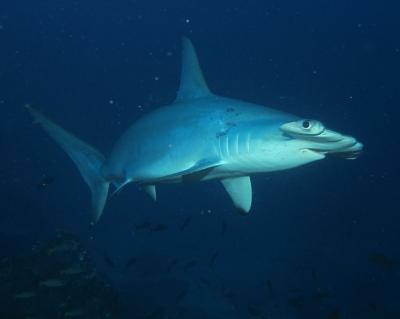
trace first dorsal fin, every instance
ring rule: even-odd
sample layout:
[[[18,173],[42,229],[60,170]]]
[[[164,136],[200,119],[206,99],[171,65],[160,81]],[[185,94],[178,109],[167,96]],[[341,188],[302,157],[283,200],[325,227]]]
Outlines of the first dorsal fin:
[[[183,48],[182,55],[182,67],[181,72],[180,87],[177,96],[176,100],[178,101],[194,99],[210,95],[211,94],[203,77],[202,73],[195,50],[191,42],[188,38],[184,37],[182,41]]]

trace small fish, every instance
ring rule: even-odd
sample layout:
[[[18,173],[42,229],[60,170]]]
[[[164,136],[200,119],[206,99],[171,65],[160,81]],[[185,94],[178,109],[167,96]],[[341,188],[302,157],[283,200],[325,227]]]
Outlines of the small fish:
[[[107,266],[113,269],[115,269],[116,265],[115,263],[110,257],[107,253],[104,253],[103,255],[103,259]]]
[[[79,317],[83,315],[83,310],[78,308],[79,309],[76,309],[70,310],[64,313],[64,317],[68,318],[72,318]]]
[[[334,310],[334,311],[329,314],[328,313],[327,319],[340,319],[340,312],[338,310]]]
[[[74,275],[83,273],[84,271],[81,267],[80,265],[74,265],[70,267],[62,270],[61,269],[60,274],[67,275]]]
[[[268,279],[262,282],[262,286],[265,286],[268,290],[269,294],[272,294],[273,293],[273,289],[271,280]]]
[[[185,288],[178,294],[177,299],[177,303],[179,303],[188,293],[189,289],[187,287]]]
[[[202,286],[209,287],[211,286],[211,281],[203,277],[201,277],[200,276],[199,281]]]
[[[39,286],[41,286],[49,288],[56,288],[65,286],[65,282],[61,280],[57,279],[49,279],[47,280],[41,281],[39,284]]]
[[[297,294],[301,293],[301,290],[298,288],[292,288],[287,291],[292,294]]]
[[[227,223],[224,219],[222,222],[221,229],[221,237],[224,237],[225,233],[227,229]]]
[[[183,231],[190,223],[192,219],[192,216],[187,216],[180,227],[180,230]]]
[[[224,297],[228,298],[230,300],[236,300],[237,294],[238,293],[234,293],[236,292],[228,288],[225,288],[222,293]]]
[[[69,240],[60,239],[62,240],[58,240],[54,243],[47,249],[47,253],[48,255],[52,255],[58,253],[66,253],[72,251],[76,251],[80,246],[79,242],[73,239],[67,239]]]
[[[151,227],[151,223],[149,222],[144,222],[140,224],[137,224],[135,227],[136,230],[142,230],[149,229]]]
[[[318,279],[318,275],[316,270],[314,269],[311,270],[311,275],[314,281],[317,281]]]
[[[304,306],[304,301],[300,298],[292,298],[288,300],[288,304],[294,308],[299,309],[297,310],[302,310]]]
[[[188,262],[183,266],[185,267],[183,267],[185,272],[191,268],[192,268],[197,265],[197,261],[193,260],[192,260]]]
[[[14,298],[17,299],[29,299],[35,297],[37,294],[33,291],[24,291],[26,292],[21,292],[14,295]]]
[[[375,303],[371,302],[367,302],[368,309],[372,311],[372,312],[376,312],[378,311],[378,307]]]
[[[137,259],[136,257],[131,257],[125,264],[124,268],[126,269],[124,270],[129,270],[135,263],[136,265]]]
[[[168,265],[167,267],[167,271],[168,273],[172,271],[172,270],[176,265],[178,262],[178,260],[177,259],[173,259]]]
[[[164,231],[168,229],[168,225],[164,224],[157,224],[159,225],[155,225],[150,228],[150,231],[153,232],[157,232]]]
[[[261,312],[256,308],[254,306],[248,305],[247,309],[249,313],[252,317],[257,317],[257,318],[261,317]]]
[[[313,299],[318,302],[320,302],[324,300],[324,299],[328,299],[332,297],[331,293],[322,291],[319,291],[314,294]]]
[[[374,312],[376,312],[378,310],[378,306],[374,303],[372,302],[368,302],[367,305],[370,310]]]
[[[385,254],[381,253],[371,253],[368,257],[369,262],[379,266],[387,270],[391,270],[397,266],[399,265],[399,263],[393,259],[386,256]]]
[[[293,99],[293,97],[291,96],[278,96],[278,99],[281,100]]]
[[[44,176],[40,182],[36,185],[37,189],[41,190],[47,187],[52,184],[55,180],[55,178],[51,176]]]
[[[210,259],[209,266],[209,267],[213,267],[215,263],[216,259],[217,258],[219,254],[217,250],[211,257]]]
[[[158,308],[148,314],[143,318],[146,319],[159,319],[163,318],[163,317],[165,313],[165,309],[162,307],[158,307]]]
[[[93,270],[90,272],[85,274],[83,278],[87,279],[88,280],[94,279],[96,276],[97,275],[95,270]]]

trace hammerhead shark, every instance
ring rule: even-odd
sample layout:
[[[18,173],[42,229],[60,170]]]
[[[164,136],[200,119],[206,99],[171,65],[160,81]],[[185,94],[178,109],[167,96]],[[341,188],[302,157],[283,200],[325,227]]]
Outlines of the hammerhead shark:
[[[209,89],[203,77],[195,50],[189,39],[183,38],[182,64],[180,86],[175,100],[172,104],[161,107],[145,115],[131,125],[116,142],[110,155],[107,159],[98,151],[59,126],[32,107],[26,106],[36,122],[52,137],[74,162],[91,191],[92,201],[93,222],[98,221],[103,211],[108,195],[110,183],[114,186],[117,192],[131,182],[140,185],[155,201],[157,184],[219,179],[236,207],[244,214],[250,211],[252,200],[252,189],[250,175],[289,169],[323,159],[330,154],[336,154],[347,159],[356,159],[364,146],[354,138],[328,129],[318,120],[306,119],[267,107],[213,94]]]

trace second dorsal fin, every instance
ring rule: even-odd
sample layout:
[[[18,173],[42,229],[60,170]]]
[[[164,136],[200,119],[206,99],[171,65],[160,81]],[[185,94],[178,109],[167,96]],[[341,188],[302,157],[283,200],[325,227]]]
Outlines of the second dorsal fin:
[[[188,38],[184,37],[182,41],[183,50],[182,51],[182,60],[180,86],[178,91],[176,100],[179,101],[194,99],[210,95],[211,94],[203,77],[202,73],[195,50],[191,42]]]

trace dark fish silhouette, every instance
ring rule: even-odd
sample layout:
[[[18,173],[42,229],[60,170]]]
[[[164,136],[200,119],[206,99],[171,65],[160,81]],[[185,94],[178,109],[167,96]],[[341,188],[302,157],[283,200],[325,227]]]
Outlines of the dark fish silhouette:
[[[106,252],[104,252],[103,257],[103,259],[106,265],[110,268],[114,269],[116,268],[116,264],[115,263]]]
[[[368,257],[369,262],[379,266],[387,270],[391,270],[396,267],[399,266],[399,263],[395,260],[389,257],[382,253],[371,253]]]
[[[165,309],[164,308],[160,306],[153,311],[148,314],[143,318],[148,319],[159,319],[164,318],[165,313]]]
[[[125,264],[124,268],[126,269],[124,270],[129,270],[135,263],[136,265],[137,259],[136,257],[131,257]]]
[[[217,251],[211,256],[209,264],[209,267],[213,267],[215,263],[217,256],[218,258],[219,252]]]
[[[174,260],[171,260],[167,267],[167,271],[168,273],[172,271],[172,270],[176,265],[178,262],[178,260],[176,259],[172,259]]]
[[[378,310],[378,306],[374,303],[373,302],[369,302],[367,303],[368,309],[369,309],[373,312],[376,312]]]
[[[288,300],[288,304],[294,308],[298,310],[302,310],[304,307],[304,302],[302,298],[292,298]]]
[[[297,288],[292,288],[287,291],[292,294],[297,294],[301,293],[301,290]]]
[[[183,266],[185,267],[183,267],[185,272],[191,268],[195,267],[197,265],[197,261],[193,260],[192,260],[188,262]]]
[[[227,288],[223,290],[223,296],[227,298],[232,301],[232,300],[236,300],[237,294],[236,292],[228,288]]]
[[[253,317],[257,319],[267,319],[269,318],[265,315],[263,315],[261,311],[255,307],[250,305],[247,308],[248,311],[251,317]]]
[[[340,319],[340,312],[338,310],[334,310],[334,311],[328,314],[327,319]]]
[[[257,317],[257,318],[261,317],[261,312],[256,308],[254,306],[248,305],[247,309],[249,313],[252,317]]]
[[[80,243],[77,238],[68,234],[65,234],[64,232],[61,232],[57,233],[56,238],[47,244],[46,250],[46,254],[49,255],[63,255],[78,251],[81,247]]]
[[[150,229],[151,232],[157,232],[164,231],[168,229],[168,225],[164,224],[159,224],[152,226]]]
[[[316,270],[314,269],[311,270],[311,275],[313,279],[313,280],[317,281],[318,279],[318,275]]]
[[[221,236],[223,237],[225,234],[227,228],[227,224],[225,220],[222,221],[221,230]]]
[[[52,184],[55,180],[55,178],[51,176],[44,176],[38,184],[36,185],[37,189],[41,190],[47,187]]]
[[[266,287],[270,295],[271,294],[273,293],[273,289],[271,280],[268,279],[262,282],[262,286]]]
[[[211,281],[203,277],[200,277],[199,280],[199,284],[200,284],[205,287],[210,287],[211,285]]]
[[[180,230],[183,231],[190,223],[192,219],[192,216],[187,216],[180,227]]]
[[[313,296],[314,301],[318,302],[322,302],[323,300],[328,299],[332,297],[332,294],[330,292],[322,291],[317,291]]]
[[[185,288],[178,294],[177,299],[177,303],[179,303],[188,293],[189,289],[187,287]]]
[[[141,230],[150,229],[151,225],[151,223],[149,222],[143,222],[143,223],[135,225],[135,229],[137,230]]]

